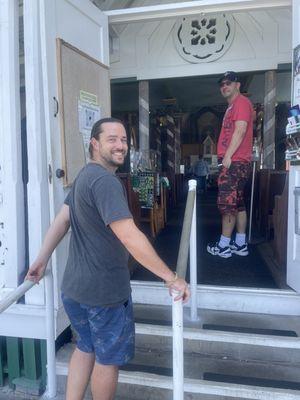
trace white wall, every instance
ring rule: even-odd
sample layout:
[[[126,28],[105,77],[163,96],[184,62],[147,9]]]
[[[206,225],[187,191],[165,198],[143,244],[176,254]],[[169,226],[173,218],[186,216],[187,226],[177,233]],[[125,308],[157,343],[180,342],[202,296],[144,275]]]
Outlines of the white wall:
[[[221,73],[227,70],[244,71],[277,69],[278,64],[291,62],[292,36],[292,13],[290,8],[277,10],[257,11],[231,14],[235,21],[235,33],[233,41],[229,49],[222,57],[215,61],[197,64],[186,61],[179,55],[174,44],[173,31],[176,23],[176,19],[158,21],[142,23],[132,23],[127,25],[120,35],[120,49],[119,54],[111,59],[111,78],[135,77],[139,80],[159,78],[217,74]]]

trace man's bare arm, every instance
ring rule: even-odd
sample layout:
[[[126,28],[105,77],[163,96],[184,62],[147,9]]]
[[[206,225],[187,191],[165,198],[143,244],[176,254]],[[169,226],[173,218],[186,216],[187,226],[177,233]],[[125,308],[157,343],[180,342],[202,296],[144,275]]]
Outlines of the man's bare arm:
[[[111,229],[133,257],[146,268],[168,283],[171,283],[172,288],[181,292],[182,296],[186,301],[189,297],[189,292],[185,280],[179,278],[174,281],[174,274],[160,258],[146,237],[136,226],[132,219],[123,219],[110,224]]]
[[[43,277],[47,264],[54,250],[65,235],[69,229],[70,223],[69,206],[64,204],[46,233],[42,246],[38,255],[36,259],[29,269],[25,279],[28,279],[37,282]]]
[[[249,124],[245,121],[235,121],[235,126],[234,133],[233,133],[231,141],[225,153],[222,163],[224,167],[229,168],[231,164],[231,158],[236,151],[240,146],[243,140],[247,130],[247,125]]]

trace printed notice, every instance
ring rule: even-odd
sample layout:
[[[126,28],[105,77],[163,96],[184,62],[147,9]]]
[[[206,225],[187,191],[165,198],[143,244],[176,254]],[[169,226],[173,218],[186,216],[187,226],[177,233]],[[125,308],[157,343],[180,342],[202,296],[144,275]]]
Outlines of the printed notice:
[[[300,105],[300,45],[298,45],[293,51],[293,101],[293,105]]]
[[[98,96],[94,94],[81,90],[80,91],[80,101],[91,104],[97,106],[98,104]]]
[[[87,162],[89,155],[89,150],[90,136],[92,128],[95,122],[101,118],[101,112],[100,107],[80,100],[78,102],[79,130],[80,134],[81,133],[85,155],[85,159]]]

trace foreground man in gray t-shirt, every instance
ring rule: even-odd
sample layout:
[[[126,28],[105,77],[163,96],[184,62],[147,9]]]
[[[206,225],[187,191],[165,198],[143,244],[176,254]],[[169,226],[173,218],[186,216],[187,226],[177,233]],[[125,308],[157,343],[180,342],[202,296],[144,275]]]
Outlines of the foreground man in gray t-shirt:
[[[26,278],[38,282],[43,276],[48,262],[53,251],[71,227],[71,235],[68,260],[62,283],[62,297],[65,309],[77,334],[77,345],[70,362],[66,396],[66,400],[82,400],[88,383],[91,376],[91,388],[94,400],[113,400],[118,378],[118,367],[128,362],[134,356],[134,324],[130,291],[130,278],[128,268],[128,251],[142,265],[164,280],[169,288],[179,292],[177,297],[187,301],[190,295],[186,282],[171,271],[159,257],[145,236],[136,226],[129,210],[123,186],[115,174],[117,168],[123,164],[128,150],[126,131],[122,122],[112,118],[105,118],[95,123],[91,133],[90,149],[91,161],[80,171],[64,204],[47,232],[41,249],[37,258],[30,268]]]

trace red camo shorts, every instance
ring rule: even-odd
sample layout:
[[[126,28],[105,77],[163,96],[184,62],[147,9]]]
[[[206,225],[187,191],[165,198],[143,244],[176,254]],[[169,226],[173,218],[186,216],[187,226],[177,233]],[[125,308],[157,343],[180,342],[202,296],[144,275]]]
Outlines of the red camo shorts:
[[[250,175],[251,171],[251,163],[247,162],[233,161],[229,168],[222,167],[218,178],[218,201],[217,199],[218,208],[221,214],[227,214],[236,215],[237,212],[246,210],[245,209],[244,192],[245,186]]]

